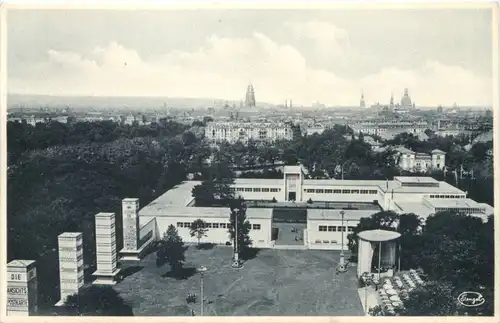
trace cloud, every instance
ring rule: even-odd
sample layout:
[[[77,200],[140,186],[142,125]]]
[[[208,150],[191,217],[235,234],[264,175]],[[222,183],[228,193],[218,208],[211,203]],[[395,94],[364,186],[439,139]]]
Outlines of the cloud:
[[[413,100],[422,105],[450,104],[456,101],[459,105],[478,104],[491,104],[491,80],[479,77],[462,67],[444,65],[438,62],[430,61],[416,70],[404,70],[388,67],[376,73],[359,78],[338,77],[328,69],[318,68],[318,64],[311,64],[305,56],[290,44],[279,44],[260,32],[245,38],[235,38],[212,35],[197,49],[192,51],[173,51],[146,60],[133,49],[112,41],[108,46],[95,48],[86,54],[67,51],[49,50],[45,60],[23,70],[30,73],[12,75],[9,79],[9,91],[13,93],[63,95],[134,96],[154,96],[220,98],[231,100],[243,100],[247,83],[251,80],[256,90],[257,101],[279,103],[291,98],[295,104],[309,105],[317,100],[330,105],[358,105],[360,92],[363,88],[367,102],[387,102],[393,90],[396,98],[401,95],[404,87],[408,87]],[[310,39],[318,49],[328,53],[323,59],[336,55],[341,56],[349,49],[347,33],[331,24],[310,22],[301,24],[287,24],[297,37]],[[312,31],[323,30],[317,34]]]

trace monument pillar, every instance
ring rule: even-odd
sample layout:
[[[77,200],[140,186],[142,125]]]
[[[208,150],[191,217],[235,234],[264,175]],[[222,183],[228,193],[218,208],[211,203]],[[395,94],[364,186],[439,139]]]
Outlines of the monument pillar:
[[[35,316],[38,309],[38,298],[36,268],[36,262],[32,260],[14,260],[7,264],[7,316]]]
[[[55,304],[57,306],[62,306],[66,301],[67,297],[79,293],[80,288],[84,285],[83,248],[83,234],[75,232],[66,232],[58,235],[59,262],[60,284],[60,301]]]
[[[96,250],[97,270],[92,275],[96,277],[96,280],[92,283],[97,284],[112,285],[116,284],[115,278],[120,270],[117,266],[116,239],[115,213],[99,213],[95,215],[96,238]]]
[[[141,251],[139,247],[139,228],[140,230],[138,213],[139,209],[139,198],[126,198],[122,200],[122,210],[123,244],[123,248],[120,252],[121,260],[131,260],[136,261],[140,260],[140,255]]]

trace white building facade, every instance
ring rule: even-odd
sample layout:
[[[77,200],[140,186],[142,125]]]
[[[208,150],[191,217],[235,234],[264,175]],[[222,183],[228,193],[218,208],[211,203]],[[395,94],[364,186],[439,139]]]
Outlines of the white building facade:
[[[445,167],[446,155],[443,151],[436,149],[432,150],[430,154],[421,153],[417,153],[411,150],[404,147],[398,147],[394,149],[396,152],[395,156],[398,166],[403,170],[413,172],[423,172],[433,170],[441,170]]]
[[[247,220],[251,223],[250,237],[255,248],[278,248],[279,239],[272,232],[282,225],[277,222],[275,211],[278,209],[285,210],[285,220],[288,230],[296,226],[302,229],[301,247],[308,249],[340,249],[348,243],[347,236],[363,217],[369,217],[373,214],[382,211],[393,211],[397,213],[414,213],[423,218],[443,210],[451,210],[486,219],[494,211],[491,206],[467,199],[467,194],[459,189],[445,182],[437,181],[429,177],[396,177],[392,180],[319,180],[305,179],[301,166],[284,166],[284,179],[236,179],[232,187],[235,193],[246,200],[247,208]],[[183,240],[190,243],[197,243],[196,237],[190,237],[190,224],[199,218],[207,223],[208,232],[201,242],[224,244],[230,241],[228,231],[230,220],[230,209],[222,207],[196,207],[191,192],[193,187],[201,183],[194,181],[187,181],[173,188],[139,211],[141,231],[146,224],[154,226],[154,239],[159,239],[171,224],[175,226]],[[293,210],[304,213],[303,218],[287,221],[286,215]]]
[[[228,142],[231,143],[239,142],[246,143],[250,140],[257,141],[273,142],[280,140],[289,140],[293,139],[293,129],[288,123],[281,123],[237,122],[210,122],[205,129],[205,137],[209,142],[214,143]]]

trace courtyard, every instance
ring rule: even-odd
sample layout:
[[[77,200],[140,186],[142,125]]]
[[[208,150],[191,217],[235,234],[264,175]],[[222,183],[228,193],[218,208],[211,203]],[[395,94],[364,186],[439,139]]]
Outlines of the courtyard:
[[[192,308],[198,316],[200,312],[200,273],[195,273],[195,269],[202,265],[208,268],[204,280],[205,316],[269,316],[278,315],[351,316],[364,315],[357,291],[356,267],[350,267],[347,273],[336,275],[335,268],[339,259],[339,251],[309,250],[287,250],[263,249],[252,259],[246,261],[242,269],[236,270],[230,267],[232,249],[224,246],[217,246],[211,249],[199,250],[194,246],[190,246],[186,252],[186,261],[184,266],[188,274],[182,280],[165,275],[170,269],[168,265],[157,269],[154,252],[137,264],[131,264],[130,269],[123,269],[131,273],[114,287],[133,309],[134,316],[189,316]],[[187,304],[186,298],[189,292],[197,295],[196,303]]]

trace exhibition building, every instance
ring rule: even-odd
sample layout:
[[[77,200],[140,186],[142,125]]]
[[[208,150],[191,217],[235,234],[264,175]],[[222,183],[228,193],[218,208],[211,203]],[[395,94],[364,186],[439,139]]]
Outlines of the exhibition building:
[[[467,193],[445,182],[436,180],[430,177],[396,177],[392,180],[367,180],[305,179],[302,166],[284,166],[284,179],[236,179],[232,185],[232,189],[236,196],[244,198],[247,206],[246,215],[251,225],[250,236],[254,247],[261,248],[326,249],[341,250],[342,243],[347,244],[347,235],[359,223],[360,219],[381,211],[393,211],[399,214],[406,213],[414,213],[423,218],[440,211],[449,210],[479,217],[486,221],[488,215],[493,214],[493,206],[467,199]],[[149,242],[160,238],[170,225],[174,225],[185,242],[197,242],[196,237],[190,237],[190,224],[200,218],[207,223],[207,236],[202,238],[202,242],[221,244],[229,243],[228,226],[230,222],[230,210],[226,207],[199,207],[195,206],[192,190],[200,181],[186,181],[171,189],[140,210],[138,199],[125,199],[123,203],[124,225],[124,236],[128,235],[125,223],[138,223],[130,227],[132,237],[137,235],[138,242],[135,247],[122,249],[121,254],[135,257]]]

